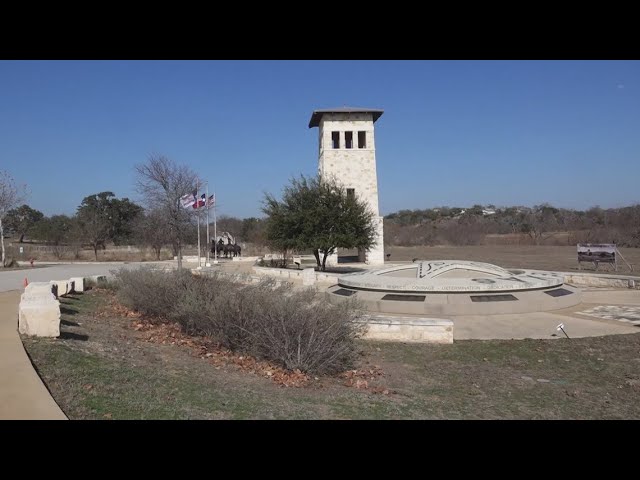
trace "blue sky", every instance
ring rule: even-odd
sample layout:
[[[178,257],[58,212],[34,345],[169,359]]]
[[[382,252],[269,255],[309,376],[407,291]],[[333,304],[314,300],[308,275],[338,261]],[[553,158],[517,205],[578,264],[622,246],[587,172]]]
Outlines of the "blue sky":
[[[375,126],[381,214],[404,209],[480,204],[531,205],[547,202],[566,208],[615,207],[640,202],[640,61],[0,61],[0,167],[31,188],[30,205],[46,214],[73,213],[84,196],[107,190],[146,203],[135,191],[133,165],[144,162],[151,153],[161,153],[180,163],[188,164],[215,187],[220,213],[242,217],[259,216],[263,192],[279,193],[291,176],[317,172],[317,129],[307,128],[312,110],[346,105],[386,110]]]

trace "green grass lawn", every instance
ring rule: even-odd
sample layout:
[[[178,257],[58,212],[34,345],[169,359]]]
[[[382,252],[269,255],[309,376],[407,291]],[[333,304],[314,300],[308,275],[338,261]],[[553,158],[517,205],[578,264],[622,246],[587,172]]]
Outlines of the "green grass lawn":
[[[131,328],[137,319],[95,315],[105,306],[108,297],[99,291],[62,299],[62,336],[58,339],[23,337],[24,344],[37,370],[63,411],[72,419],[531,419],[640,419],[640,334],[574,339],[507,341],[461,341],[448,345],[361,342],[360,371],[382,371],[383,375],[372,374],[367,389],[348,386],[344,377],[322,377],[300,388],[284,387],[263,376],[241,370],[233,364],[215,365],[186,346],[147,342],[143,333]]]

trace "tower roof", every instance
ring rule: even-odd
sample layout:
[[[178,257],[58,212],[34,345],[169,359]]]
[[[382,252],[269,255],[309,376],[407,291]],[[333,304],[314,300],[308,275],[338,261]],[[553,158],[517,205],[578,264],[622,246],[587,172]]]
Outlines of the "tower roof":
[[[318,110],[313,111],[309,124],[309,128],[318,127],[322,116],[322,115],[332,113],[369,113],[373,114],[373,123],[382,115],[384,111],[380,109],[359,108],[355,107],[345,107],[347,106],[330,109],[326,109]]]

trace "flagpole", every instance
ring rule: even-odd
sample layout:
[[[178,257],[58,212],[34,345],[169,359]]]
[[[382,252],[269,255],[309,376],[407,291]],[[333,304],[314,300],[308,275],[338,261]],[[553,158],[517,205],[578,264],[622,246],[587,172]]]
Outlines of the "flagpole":
[[[214,198],[213,206],[214,228],[214,264],[218,264],[217,255],[217,234],[216,213],[216,206],[215,187],[213,196]]]
[[[198,255],[198,269],[202,268],[201,267],[201,256],[200,231],[200,213],[199,206],[198,202],[199,202],[197,191],[199,190],[199,180],[197,180],[196,187],[196,205],[197,221],[197,225]]]
[[[209,199],[208,190],[208,181],[206,184],[206,196],[205,203],[206,211],[207,233],[207,253],[206,262],[205,264],[208,268],[211,264],[210,263],[210,253],[211,245],[210,241],[209,220],[209,207],[208,203]]]

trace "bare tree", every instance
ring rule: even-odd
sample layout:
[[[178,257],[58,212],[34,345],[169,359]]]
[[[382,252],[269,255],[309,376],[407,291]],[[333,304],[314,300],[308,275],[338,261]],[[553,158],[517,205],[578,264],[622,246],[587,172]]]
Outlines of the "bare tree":
[[[12,176],[6,171],[0,171],[0,234],[1,256],[1,261],[0,266],[5,267],[6,263],[6,256],[4,240],[4,230],[2,222],[8,211],[14,208],[25,200],[27,196],[27,189],[26,185],[16,185],[16,184]]]
[[[178,165],[165,156],[154,154],[149,157],[148,161],[135,167],[138,176],[137,185],[138,192],[145,198],[146,204],[154,206],[162,212],[169,229],[170,241],[177,246],[178,268],[182,268],[182,241],[186,230],[190,224],[188,211],[183,208],[180,201],[181,197],[193,191],[196,181],[196,175],[187,165]]]
[[[151,247],[155,253],[157,260],[160,260],[161,251],[163,247],[171,243],[170,230],[163,210],[155,208],[147,211],[145,215],[139,218],[137,224],[137,237],[140,244]]]
[[[532,211],[524,216],[522,228],[523,232],[529,235],[536,245],[540,245],[542,241],[557,234],[558,230],[562,226],[558,218],[559,210],[550,205],[545,203],[533,207]]]

